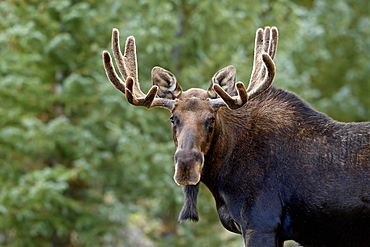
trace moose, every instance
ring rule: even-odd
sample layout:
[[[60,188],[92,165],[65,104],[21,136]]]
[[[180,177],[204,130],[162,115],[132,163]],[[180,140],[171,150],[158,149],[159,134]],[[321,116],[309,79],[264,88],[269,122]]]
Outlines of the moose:
[[[247,247],[282,247],[285,240],[293,240],[304,246],[349,247],[370,247],[370,122],[354,123],[344,123],[336,121],[326,115],[315,110],[293,93],[271,86],[276,72],[274,60],[278,41],[278,31],[276,27],[259,28],[256,33],[252,74],[247,89],[242,82],[236,82],[236,69],[232,66],[225,67],[214,75],[207,90],[195,88],[183,91],[176,78],[171,72],[159,67],[154,67],[151,73],[153,85],[147,94],[142,93],[138,79],[136,49],[134,37],[128,36],[123,56],[120,49],[118,29],[112,29],[112,51],[123,81],[116,72],[109,52],[103,51],[103,63],[108,78],[115,87],[124,94],[131,105],[149,108],[159,106],[171,111],[172,132],[175,146],[174,163],[175,169],[174,180],[178,185],[182,185],[185,199],[178,221],[199,219],[196,204],[199,188],[199,182],[203,182],[213,195],[220,220],[223,226],[230,231],[241,234]]]

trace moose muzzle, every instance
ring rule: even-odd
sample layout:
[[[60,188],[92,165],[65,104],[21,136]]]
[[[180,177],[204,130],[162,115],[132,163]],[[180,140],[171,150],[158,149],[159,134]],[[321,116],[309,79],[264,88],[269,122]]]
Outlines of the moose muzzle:
[[[191,149],[183,149],[176,151],[174,158],[175,168],[175,172],[174,179],[177,184],[182,185],[195,185],[199,182],[201,177],[201,173],[204,161],[204,155],[197,150]]]

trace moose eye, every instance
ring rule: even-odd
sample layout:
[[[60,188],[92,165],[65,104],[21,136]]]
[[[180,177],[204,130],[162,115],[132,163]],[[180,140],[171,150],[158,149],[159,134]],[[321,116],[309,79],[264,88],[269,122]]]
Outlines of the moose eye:
[[[178,123],[178,117],[174,115],[173,115],[169,118],[172,124],[175,125]]]
[[[207,125],[208,124],[213,124],[215,122],[216,118],[214,116],[212,116],[210,117],[206,120]]]
[[[214,125],[216,119],[213,115],[212,117],[210,117],[207,119],[205,123],[208,129],[211,130],[213,130],[211,129],[215,126]]]

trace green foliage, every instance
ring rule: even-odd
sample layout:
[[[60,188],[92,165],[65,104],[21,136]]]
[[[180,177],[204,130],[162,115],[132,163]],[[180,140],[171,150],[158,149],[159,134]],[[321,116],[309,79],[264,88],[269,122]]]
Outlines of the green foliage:
[[[368,76],[370,72],[370,55],[367,51],[370,47],[370,34],[365,31],[370,23],[370,5],[365,1],[349,1],[341,0],[333,2],[322,0],[316,0],[307,8],[300,8],[295,11],[298,15],[297,22],[297,29],[288,40],[280,40],[282,49],[289,51],[278,59],[278,64],[283,57],[282,67],[286,69],[286,82],[285,87],[297,92],[314,106],[335,119],[343,121],[366,121],[370,119],[369,97],[367,97],[370,87]]]
[[[101,60],[101,52],[109,47],[112,27],[120,28],[122,43],[128,35],[135,35],[138,47],[139,75],[144,91],[150,87],[150,69],[158,65],[173,71],[183,88],[198,87],[207,88],[212,76],[217,70],[230,64],[238,67],[238,79],[247,82],[251,71],[255,29],[272,24],[279,28],[280,38],[276,62],[278,74],[274,85],[294,91],[320,110],[339,120],[353,121],[370,120],[369,81],[370,64],[369,53],[370,35],[367,31],[370,21],[370,7],[366,0],[350,1],[308,0],[296,1],[280,0],[249,1],[245,4],[230,0],[212,1],[175,0],[169,1],[147,0],[136,1],[60,0],[36,1],[12,0],[0,2],[0,178],[0,246],[225,246],[241,246],[241,237],[224,230],[217,217],[213,197],[203,185],[199,197],[200,223],[183,222],[180,226],[176,221],[183,200],[181,189],[173,181],[173,145],[168,121],[169,113],[161,108],[148,110],[130,106],[121,94],[112,87],[105,76]]]

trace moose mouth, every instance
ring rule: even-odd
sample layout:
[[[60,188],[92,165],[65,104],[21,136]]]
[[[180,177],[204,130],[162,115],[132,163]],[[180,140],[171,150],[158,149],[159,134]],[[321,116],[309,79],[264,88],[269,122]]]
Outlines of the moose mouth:
[[[174,158],[175,166],[175,173],[174,178],[175,182],[179,185],[195,185],[199,183],[201,176],[201,171],[203,166],[204,160],[204,155],[200,152],[196,150],[178,150],[175,154]]]
[[[196,181],[178,181],[175,175],[175,179],[174,177],[176,183],[181,186],[186,185],[195,185],[199,183],[200,179],[199,179]]]

